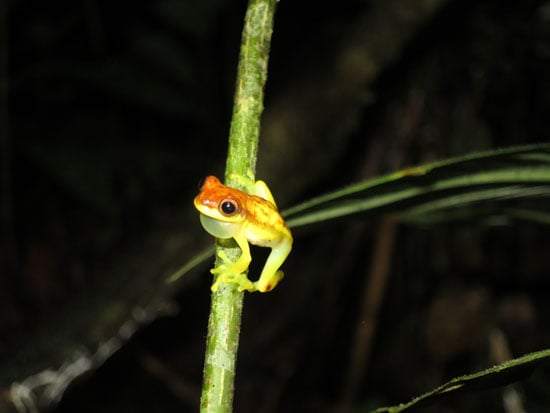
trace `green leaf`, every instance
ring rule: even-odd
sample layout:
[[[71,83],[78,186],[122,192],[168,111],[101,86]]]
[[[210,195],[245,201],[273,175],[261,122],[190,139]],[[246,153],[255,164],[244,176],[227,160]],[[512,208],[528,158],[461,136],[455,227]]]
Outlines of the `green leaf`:
[[[213,256],[215,252],[215,247],[216,246],[212,245],[202,250],[196,254],[176,271],[167,278],[166,281],[167,283],[171,283],[176,281],[182,276]]]
[[[457,395],[469,392],[505,386],[526,377],[532,373],[534,369],[544,362],[550,361],[550,349],[547,349],[532,353],[523,356],[503,363],[477,373],[455,378],[431,391],[420,396],[407,403],[395,406],[378,408],[372,412],[377,413],[395,413],[404,411],[410,408],[436,402],[451,395]]]
[[[511,225],[515,222],[528,222],[536,224],[550,225],[550,213],[534,209],[512,208],[504,208],[494,205],[471,205],[464,207],[444,210],[417,214],[411,212],[400,214],[399,218],[401,222],[418,225],[454,223],[467,222],[471,223],[475,222],[493,226]]]
[[[536,144],[527,146],[493,150],[450,159],[426,165],[410,168],[377,178],[352,185],[342,189],[313,199],[283,211],[288,226],[293,228],[323,222],[356,214],[381,210],[385,213],[391,212],[412,215],[420,215],[473,204],[481,201],[550,196],[550,144]]]

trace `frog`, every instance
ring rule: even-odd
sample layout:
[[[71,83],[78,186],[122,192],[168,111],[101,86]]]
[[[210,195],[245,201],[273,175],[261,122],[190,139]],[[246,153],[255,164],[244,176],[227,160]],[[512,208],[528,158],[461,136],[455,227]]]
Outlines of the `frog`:
[[[222,263],[210,271],[217,276],[211,287],[212,292],[217,291],[221,283],[236,283],[239,291],[260,292],[267,292],[273,290],[285,275],[280,268],[287,258],[292,248],[293,238],[291,233],[280,214],[270,190],[264,181],[239,176],[232,179],[242,185],[247,192],[227,186],[214,176],[207,176],[202,183],[199,194],[194,198],[194,205],[200,215],[200,221],[204,229],[210,234],[219,239],[234,239],[241,250],[241,255],[234,264],[228,263],[228,259],[221,249],[218,255]],[[249,244],[272,248],[257,281],[252,281],[248,278],[247,271],[252,259]]]

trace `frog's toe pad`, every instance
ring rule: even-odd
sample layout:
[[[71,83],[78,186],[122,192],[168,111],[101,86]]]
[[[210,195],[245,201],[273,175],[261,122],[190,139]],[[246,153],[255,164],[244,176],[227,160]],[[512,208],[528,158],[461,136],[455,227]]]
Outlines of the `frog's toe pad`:
[[[218,249],[217,256],[223,261],[229,261],[229,259],[224,251],[220,249],[219,251]]]
[[[268,278],[263,280],[261,278],[254,283],[255,290],[262,292],[268,292],[274,289],[284,276],[283,271],[279,270],[275,274]]]

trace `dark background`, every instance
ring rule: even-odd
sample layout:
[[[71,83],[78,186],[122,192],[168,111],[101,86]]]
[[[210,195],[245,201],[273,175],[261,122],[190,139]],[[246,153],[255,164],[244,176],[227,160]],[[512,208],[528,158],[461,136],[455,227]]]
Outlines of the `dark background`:
[[[2,410],[14,411],[7,392],[14,381],[33,387],[33,402],[60,412],[103,412],[198,411],[211,278],[206,266],[167,286],[164,279],[212,240],[202,230],[191,201],[203,176],[223,173],[241,28],[247,2],[219,0],[160,0],[153,2],[83,0],[50,2],[23,0],[6,2],[2,50],[8,62],[1,69],[8,82],[7,106],[2,106],[2,219],[0,327]],[[397,224],[381,215],[295,232],[295,248],[284,266],[286,278],[272,294],[246,294],[236,383],[235,412],[310,412],[353,411],[405,401],[453,377],[485,368],[506,358],[549,347],[550,241],[547,226],[493,217],[483,204],[475,217],[416,225]],[[276,17],[258,162],[258,177],[268,182],[281,209],[346,184],[413,165],[484,149],[546,141],[550,134],[550,1],[342,1],[280,0]],[[468,395],[433,409],[446,412],[505,411],[502,394],[516,390],[527,412],[544,411],[549,404],[550,371],[542,367],[531,379],[515,387]],[[69,387],[56,408],[45,384],[32,386],[27,379],[48,368],[58,371],[56,381]],[[73,381],[67,367],[79,359],[90,362],[91,371]],[[352,349],[355,335],[365,327],[374,329],[356,354]],[[252,275],[260,270],[265,252],[256,250]],[[515,206],[541,206],[533,199]]]

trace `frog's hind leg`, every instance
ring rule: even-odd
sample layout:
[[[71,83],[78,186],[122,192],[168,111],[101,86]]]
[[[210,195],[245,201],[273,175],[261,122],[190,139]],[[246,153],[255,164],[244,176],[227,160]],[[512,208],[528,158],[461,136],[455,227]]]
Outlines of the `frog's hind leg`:
[[[261,292],[267,292],[272,290],[277,285],[284,275],[283,271],[279,270],[280,267],[286,259],[292,248],[292,240],[290,240],[283,242],[275,248],[273,248],[266,262],[259,279],[254,284],[256,289]]]

